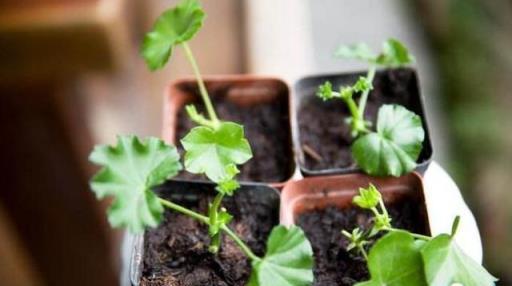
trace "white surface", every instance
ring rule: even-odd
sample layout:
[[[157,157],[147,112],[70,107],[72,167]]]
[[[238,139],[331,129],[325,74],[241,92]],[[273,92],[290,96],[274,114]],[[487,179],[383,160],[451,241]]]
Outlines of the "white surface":
[[[446,171],[435,162],[432,162],[424,176],[424,183],[425,197],[432,235],[436,235],[442,233],[450,233],[453,220],[458,214],[461,218],[458,231],[455,238],[460,247],[471,257],[476,261],[482,263],[482,248],[481,239],[475,218],[462,197],[459,189]]]
[[[248,71],[252,72],[278,76],[290,82],[299,78],[312,71],[314,65],[313,52],[313,42],[310,21],[310,9],[307,1],[301,0],[244,0],[245,7],[246,39],[247,45],[246,62]]]

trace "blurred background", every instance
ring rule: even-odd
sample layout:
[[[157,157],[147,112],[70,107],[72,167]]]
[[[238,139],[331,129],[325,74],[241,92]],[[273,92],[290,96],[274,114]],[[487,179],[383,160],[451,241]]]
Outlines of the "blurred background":
[[[168,0],[0,0],[0,180],[0,285],[116,285],[120,282],[121,254],[121,233],[109,229],[104,212],[108,202],[98,203],[86,183],[95,169],[87,162],[87,155],[96,142],[113,142],[116,134],[131,133],[158,136],[160,132],[163,88],[173,79],[190,74],[190,70],[179,49],[168,67],[156,73],[149,73],[137,51],[143,35],[162,11],[176,2]],[[204,74],[259,73],[281,76],[291,84],[300,77],[314,73],[336,72],[364,68],[360,63],[334,59],[331,55],[339,44],[365,41],[377,50],[387,37],[400,38],[415,54],[435,150],[435,159],[452,175],[477,218],[484,245],[484,263],[500,280],[499,285],[512,285],[512,275],[508,262],[512,260],[512,197],[507,190],[512,183],[512,71],[512,2],[504,0],[279,0],[202,0],[208,16],[204,27],[191,45]]]

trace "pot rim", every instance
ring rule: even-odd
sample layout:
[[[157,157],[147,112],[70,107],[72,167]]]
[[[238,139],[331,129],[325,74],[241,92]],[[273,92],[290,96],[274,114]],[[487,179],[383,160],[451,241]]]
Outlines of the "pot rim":
[[[290,225],[295,224],[295,219],[301,212],[296,210],[296,206],[302,201],[308,199],[319,199],[323,198],[333,201],[350,200],[348,205],[352,206],[351,200],[357,193],[359,187],[367,187],[370,182],[379,188],[384,197],[392,195],[405,195],[409,193],[419,198],[422,206],[425,211],[423,218],[428,234],[432,233],[429,219],[428,210],[425,198],[423,179],[418,173],[413,172],[401,177],[375,177],[360,173],[345,174],[341,175],[309,177],[287,183],[281,192],[280,221],[282,225]],[[324,208],[332,204],[326,203],[320,209]],[[332,185],[336,185],[336,189],[332,189]],[[412,185],[417,189],[410,189]],[[345,186],[348,184],[352,184],[352,186]]]

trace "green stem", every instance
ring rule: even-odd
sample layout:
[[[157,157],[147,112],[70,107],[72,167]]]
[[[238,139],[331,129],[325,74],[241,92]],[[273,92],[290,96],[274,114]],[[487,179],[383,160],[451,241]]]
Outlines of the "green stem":
[[[351,114],[353,118],[353,120],[357,120],[362,119],[362,117],[359,112],[358,108],[353,98],[351,97],[347,98],[343,98],[343,99],[347,105]]]
[[[209,218],[193,211],[174,203],[164,199],[160,198],[158,198],[161,204],[171,209],[191,217],[199,221],[209,225]]]
[[[359,114],[361,114],[362,119],[364,116],[364,112],[369,93],[370,93],[371,89],[367,89],[369,90],[364,91],[359,100]],[[376,70],[376,66],[375,65],[371,65],[369,68],[367,75],[367,80],[371,83],[373,83],[374,78]]]
[[[218,193],[214,199],[210,211],[210,223],[212,224],[216,224],[217,222],[218,210],[220,206],[220,204],[224,196],[224,194],[222,193]]]
[[[428,241],[432,239],[431,237],[423,235],[410,232],[409,232],[413,237],[418,239]],[[385,230],[393,232],[401,231],[405,231],[404,230],[393,228],[386,228]]]
[[[358,248],[359,250],[362,254],[366,261],[368,261],[368,255],[366,251],[362,245],[358,245]]]
[[[220,228],[229,235],[238,245],[242,250],[251,260],[256,261],[261,260],[261,258],[254,254],[250,248],[230,229],[225,225],[224,225]]]
[[[370,209],[376,217],[380,215],[380,214],[377,209],[376,207],[373,207]]]
[[[343,98],[343,99],[348,107],[351,114],[352,118],[351,126],[352,134],[355,137],[359,135],[361,133],[367,133],[368,131],[366,122],[364,120],[363,115],[359,110],[356,103],[352,97],[347,97],[349,98]]]
[[[210,205],[209,210],[209,220],[210,226],[216,226],[218,223],[218,210],[220,206],[220,204],[224,196],[224,194],[222,193],[218,193],[214,199],[213,203]],[[218,250],[220,246],[221,238],[221,233],[219,232],[212,236],[211,239],[210,247],[209,248],[212,253],[217,253]]]
[[[379,202],[381,209],[382,210],[384,215],[388,217],[389,217],[389,215],[386,208],[382,198],[379,201]]]
[[[218,119],[205,86],[204,82],[200,73],[199,68],[194,57],[190,48],[186,42],[183,42],[182,45],[184,49],[187,58],[191,65],[198,83],[200,93],[203,101],[206,107],[208,115],[212,121],[216,124],[218,123]]]

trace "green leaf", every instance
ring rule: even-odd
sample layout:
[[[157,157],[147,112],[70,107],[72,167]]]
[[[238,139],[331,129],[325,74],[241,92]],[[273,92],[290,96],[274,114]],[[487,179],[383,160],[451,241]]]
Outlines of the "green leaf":
[[[173,48],[179,44],[189,40],[195,35],[202,25],[205,14],[197,0],[182,0],[176,7],[166,10],[156,21],[151,31],[147,33],[144,39],[141,53],[145,60],[148,67],[152,70],[160,69],[165,65],[172,53]]]
[[[459,283],[465,286],[486,286],[495,285],[496,278],[490,274],[479,264],[466,255],[455,242],[452,236],[445,234],[441,234],[426,243],[421,252],[424,261],[426,278],[429,285],[444,286],[448,286],[454,283]]]
[[[377,61],[379,65],[395,67],[406,65],[410,63],[414,62],[414,58],[409,52],[407,48],[402,43],[395,39],[388,39],[383,45],[382,53],[378,56]]]
[[[423,269],[423,264],[419,247],[410,233],[403,231],[399,231],[389,233],[377,241],[370,251],[368,259],[368,265],[371,278],[369,281],[356,284],[358,286],[412,286],[410,285],[421,286],[426,285]]]
[[[162,214],[164,210],[157,197],[150,189],[162,183],[168,178],[176,175],[182,168],[179,162],[179,156],[175,147],[167,145],[161,140],[153,137],[140,141],[136,136],[119,136],[116,146],[110,146],[104,145],[96,146],[89,157],[90,161],[103,167],[92,179],[90,183],[92,189],[100,199],[109,196],[113,196],[114,200],[108,211],[108,218],[111,225],[115,227],[127,227],[130,232],[141,232],[146,227],[156,227],[162,219]]]
[[[357,164],[367,173],[371,175],[384,176],[399,176],[413,171],[416,166],[416,161],[420,154],[424,137],[424,132],[420,117],[402,106],[396,105],[384,105],[379,109],[377,123],[377,132],[372,132],[358,138],[352,145],[352,154]]]
[[[267,243],[267,249],[265,257],[259,260],[252,260],[252,271],[248,286],[302,286],[311,285],[313,281],[313,253],[311,245],[300,228],[296,226],[287,227],[279,225],[272,230]]]
[[[335,53],[335,56],[338,57],[356,59],[362,60],[370,62],[374,62],[375,61],[377,57],[366,44],[362,43],[356,43],[358,44],[347,45],[343,45],[339,47]]]
[[[370,183],[370,184],[367,189],[363,188],[359,188],[359,195],[355,196],[353,199],[353,203],[360,207],[361,208],[366,209],[370,209],[377,206],[378,205],[381,198],[381,194],[380,193],[373,184]]]
[[[229,171],[230,165],[235,165],[242,164],[252,158],[252,152],[249,144],[244,135],[243,126],[232,122],[221,122],[217,128],[202,126],[195,127],[180,141],[186,151],[185,158],[185,167],[187,171],[196,174],[204,174],[212,181],[217,183],[224,181],[230,177]]]

